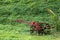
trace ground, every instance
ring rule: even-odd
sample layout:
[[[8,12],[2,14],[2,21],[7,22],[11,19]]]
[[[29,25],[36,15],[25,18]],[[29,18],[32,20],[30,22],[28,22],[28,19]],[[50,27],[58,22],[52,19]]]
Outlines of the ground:
[[[4,25],[0,24],[0,40],[59,40],[60,38],[59,34],[60,35],[59,33],[55,33],[50,35],[40,35],[40,36],[33,34],[35,35],[30,35],[29,31],[25,31],[29,28],[24,27],[26,28],[21,27],[19,27],[23,25],[21,23],[20,26],[16,27],[17,26],[8,25]],[[23,29],[23,30],[22,31],[22,29]]]

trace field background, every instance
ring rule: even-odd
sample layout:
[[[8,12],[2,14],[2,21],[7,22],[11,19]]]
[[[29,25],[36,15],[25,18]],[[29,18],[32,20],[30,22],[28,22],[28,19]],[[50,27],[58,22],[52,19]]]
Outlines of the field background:
[[[60,17],[59,19],[60,15],[60,0],[0,0],[0,40],[60,40]],[[52,34],[50,35],[43,35],[37,36],[36,34],[32,35],[31,36],[29,32],[29,28],[30,26],[28,24],[15,22],[15,20],[18,20],[16,19],[21,19],[26,20],[32,22],[30,21],[42,22],[46,22],[50,24],[50,25],[55,27],[56,28],[52,29]],[[56,16],[53,15],[48,12],[47,9],[51,9],[54,13]]]

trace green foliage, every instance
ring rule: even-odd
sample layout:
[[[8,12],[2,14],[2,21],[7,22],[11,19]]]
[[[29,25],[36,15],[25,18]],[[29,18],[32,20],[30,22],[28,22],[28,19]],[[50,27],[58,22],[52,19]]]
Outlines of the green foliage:
[[[53,21],[54,19],[54,23],[57,19],[55,19],[56,17],[51,19],[50,14],[46,12],[46,8],[49,8],[53,10],[58,16],[59,17],[60,17],[60,7],[59,9],[60,5],[60,1],[58,0],[0,0],[0,23],[3,24],[7,24],[16,25],[17,23],[16,22],[12,22],[13,19],[14,21],[18,19],[28,20],[29,21],[33,21],[46,22],[50,24],[53,24],[52,20]],[[59,19],[57,25],[56,23],[57,27],[59,25],[60,26],[59,24],[60,20],[59,22],[60,19]],[[59,28],[60,28],[59,26],[58,29]],[[60,29],[59,29],[59,30],[60,30]]]
[[[51,26],[57,26],[58,30],[60,31],[60,18],[59,17],[60,17],[60,0],[0,0],[0,40],[38,40],[41,39],[41,40],[59,40],[60,39],[60,34],[56,34],[55,30],[53,29],[54,33],[53,33],[54,35],[43,35],[43,36],[36,36],[36,35],[31,35],[29,34],[29,28],[30,26],[28,24],[25,24],[25,23],[18,23],[18,22],[16,22],[17,19],[27,20],[28,21],[31,22],[31,21],[36,21],[36,22],[46,22],[49,23]],[[55,12],[57,16],[52,16],[46,11],[46,8],[49,8]],[[53,18],[51,19],[51,17]],[[57,37],[56,35],[58,35]],[[56,34],[56,35],[55,35]]]

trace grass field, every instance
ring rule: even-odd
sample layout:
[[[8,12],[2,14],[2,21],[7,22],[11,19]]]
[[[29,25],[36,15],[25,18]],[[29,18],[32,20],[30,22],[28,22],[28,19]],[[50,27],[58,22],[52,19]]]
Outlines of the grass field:
[[[60,31],[60,0],[0,0],[0,40],[60,40],[60,32],[57,32],[56,30],[57,29],[59,31]],[[48,23],[52,26],[56,28],[55,30],[54,29],[51,35],[39,35],[41,36],[36,35],[36,33],[33,35],[32,36],[29,32],[29,25],[22,23],[15,22],[15,20],[16,20],[19,19],[26,20],[31,22],[32,21],[39,22],[43,22]],[[49,11],[46,9],[50,9],[50,11]],[[53,12],[51,12],[52,9]],[[56,15],[53,15],[54,14]]]
[[[41,36],[35,35],[30,35],[29,31],[26,31],[30,28],[28,27],[21,27],[25,25],[19,24],[18,26],[8,25],[4,25],[0,24],[0,40],[59,40],[60,38],[60,34],[59,33],[55,33],[50,35],[39,35]]]

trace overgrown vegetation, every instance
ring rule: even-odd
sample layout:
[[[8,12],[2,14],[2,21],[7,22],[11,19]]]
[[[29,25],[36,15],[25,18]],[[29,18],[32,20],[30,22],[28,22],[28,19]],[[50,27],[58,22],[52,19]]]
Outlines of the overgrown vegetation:
[[[48,13],[46,9],[48,8],[54,11],[54,12],[59,18],[60,13],[59,15],[60,11],[60,7],[59,9],[60,5],[60,1],[58,0],[7,0],[3,1],[5,0],[0,0],[0,23],[5,23],[5,24],[9,23],[9,19],[11,21],[12,20],[16,20],[17,18],[31,21],[33,20],[36,21],[40,21],[40,20],[45,22],[49,22],[50,23],[49,21],[51,21],[55,20],[55,18],[52,19],[54,20],[51,20],[51,16],[50,18],[51,14]],[[58,22],[59,22],[60,22],[59,20],[58,18]],[[59,24],[59,23],[56,24],[56,25]],[[55,22],[57,21],[53,21]],[[60,25],[57,25],[59,26],[60,26]],[[7,21],[8,21],[8,22],[7,23]],[[12,23],[13,23],[13,22],[12,21]],[[53,22],[52,23],[53,25]]]
[[[26,24],[23,24],[23,23],[18,23],[14,21],[18,19],[28,20],[27,21],[36,21],[36,22],[39,21],[39,22],[46,22],[49,23],[51,26],[57,27],[57,30],[60,31],[60,18],[59,18],[60,17],[60,0],[0,0],[0,24],[4,26],[0,26],[0,30],[1,30],[1,32],[0,32],[1,34],[0,35],[5,32],[2,32],[2,31],[5,31],[6,32],[6,31],[9,31],[9,30],[11,31],[11,30],[15,30],[15,31],[12,32],[15,32],[16,30],[20,31],[20,30],[26,27],[26,30],[29,30],[29,25]],[[51,9],[57,16],[54,16],[49,13],[49,12],[47,12],[47,8]],[[4,25],[8,25],[8,27],[7,26],[6,27]],[[24,25],[21,27],[21,25]],[[20,29],[20,27],[22,28]],[[5,30],[4,28],[6,28]],[[16,29],[19,28],[19,29]],[[14,33],[11,33],[14,34]],[[10,25],[12,25],[10,26]],[[25,29],[23,31],[24,31]],[[47,40],[49,40],[47,39]],[[28,28],[27,27],[28,27]],[[2,32],[2,33],[1,33]],[[9,34],[9,33],[8,33]],[[33,39],[32,39],[33,40]]]

